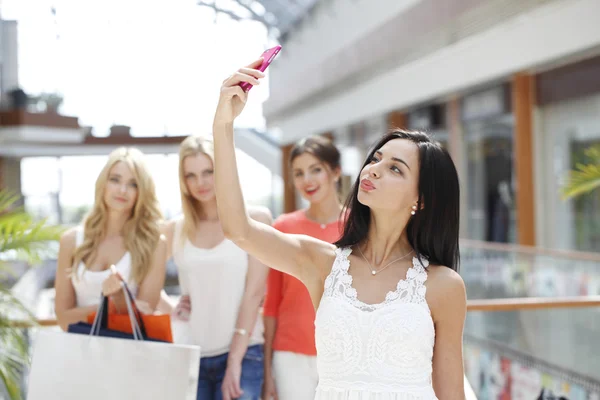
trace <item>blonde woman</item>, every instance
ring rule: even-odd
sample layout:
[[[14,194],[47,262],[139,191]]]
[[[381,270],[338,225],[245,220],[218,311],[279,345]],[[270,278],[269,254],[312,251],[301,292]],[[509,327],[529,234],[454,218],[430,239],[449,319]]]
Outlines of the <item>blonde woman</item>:
[[[169,258],[172,254],[178,269],[182,298],[178,310],[189,311],[190,344],[200,345],[202,351],[197,398],[202,400],[215,399],[238,399],[259,400],[263,378],[263,333],[262,320],[258,318],[259,310],[265,291],[268,268],[225,238],[218,215],[213,178],[213,142],[206,138],[190,136],[181,143],[179,155],[179,172],[183,217],[170,222],[165,227]],[[251,209],[250,214],[252,218],[270,225],[271,217],[267,210]]]
[[[61,237],[55,281],[55,310],[59,324],[63,330],[67,330],[68,325],[86,320],[88,315],[96,310],[101,293],[110,297],[118,312],[126,309],[124,294],[120,284],[121,279],[126,281],[144,310],[153,310],[158,303],[165,278],[166,243],[160,232],[159,224],[161,216],[153,182],[140,151],[133,148],[118,148],[109,155],[109,159],[96,181],[94,206],[81,225],[69,230]]]

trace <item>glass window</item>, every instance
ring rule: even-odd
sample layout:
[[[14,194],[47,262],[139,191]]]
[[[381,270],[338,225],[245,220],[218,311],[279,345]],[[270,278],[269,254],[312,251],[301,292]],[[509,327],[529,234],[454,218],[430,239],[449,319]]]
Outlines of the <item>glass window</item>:
[[[498,242],[516,242],[516,216],[514,196],[513,143],[513,119],[511,114],[465,123],[464,139],[465,139],[467,162],[467,211],[468,237],[471,239]]]
[[[594,191],[571,200],[562,200],[561,187],[565,184],[568,171],[574,169],[578,163],[587,163],[584,150],[595,145],[600,145],[600,94],[581,98],[569,100],[545,106],[542,114],[543,120],[541,136],[543,143],[539,151],[543,151],[544,164],[539,173],[539,179],[543,179],[543,195],[541,200],[545,217],[540,222],[540,235],[545,247],[584,251],[600,251],[600,190]]]

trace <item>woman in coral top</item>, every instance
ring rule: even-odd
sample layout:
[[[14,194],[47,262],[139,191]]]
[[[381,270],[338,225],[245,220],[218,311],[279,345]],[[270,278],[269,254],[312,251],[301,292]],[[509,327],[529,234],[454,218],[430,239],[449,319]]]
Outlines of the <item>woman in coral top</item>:
[[[315,309],[318,304],[312,304],[310,296],[304,284],[294,277],[271,268],[269,273],[264,311],[265,333],[265,368],[264,399],[295,400],[313,399],[318,380],[316,362],[315,335]],[[342,226],[340,219],[342,206],[338,197],[337,189],[341,171],[339,151],[327,138],[316,136],[298,141],[290,153],[290,161],[295,189],[310,203],[308,208],[281,215],[272,225],[284,233],[303,234],[334,243],[340,237]]]

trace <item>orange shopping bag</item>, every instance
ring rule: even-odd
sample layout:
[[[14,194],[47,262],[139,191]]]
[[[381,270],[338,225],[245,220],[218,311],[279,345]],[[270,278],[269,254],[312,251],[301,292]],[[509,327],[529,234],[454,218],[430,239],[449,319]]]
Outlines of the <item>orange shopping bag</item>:
[[[171,343],[173,342],[171,327],[170,315],[166,314],[156,315],[146,315],[140,313],[141,319],[147,335],[150,339],[151,338]],[[108,318],[108,329],[133,334],[130,318],[128,314],[119,314],[109,313]],[[94,321],[96,313],[95,312],[87,316],[87,322],[91,325]]]
[[[132,323],[132,317],[136,319],[143,336],[152,339],[173,343],[170,316],[165,314],[160,315],[148,314],[142,314],[139,310],[136,304],[135,298],[126,283],[122,280],[121,284],[127,301],[129,311],[133,315],[117,313],[113,303],[108,297],[103,297],[103,301],[106,306],[100,315],[101,319],[100,324],[107,329],[121,332],[129,334],[133,334]],[[87,320],[88,324],[94,324],[96,314],[95,312],[88,315]]]

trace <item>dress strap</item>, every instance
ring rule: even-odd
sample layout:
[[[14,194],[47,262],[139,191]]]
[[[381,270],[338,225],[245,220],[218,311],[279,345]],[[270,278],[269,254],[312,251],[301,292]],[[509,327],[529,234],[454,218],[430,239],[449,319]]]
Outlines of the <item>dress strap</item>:
[[[184,240],[182,240],[184,220],[184,218],[179,218],[181,219],[176,220],[174,226],[173,239],[171,244],[172,252],[175,253],[175,252],[180,250],[183,246]]]
[[[336,284],[341,278],[341,276],[346,275],[349,268],[349,262],[348,257],[353,250],[349,247],[343,248],[336,248],[335,252],[336,256],[334,261],[330,272],[325,281],[324,286],[324,296],[332,296]]]
[[[426,288],[425,283],[427,279],[428,275],[426,268],[429,266],[429,260],[421,256],[413,257],[413,267],[407,273],[407,281],[412,288],[411,302],[425,305],[427,304],[425,296],[426,294]]]
[[[334,267],[338,266],[339,267],[344,267],[344,265],[347,272],[349,266],[347,262],[349,256],[352,252],[352,248],[350,247],[345,247],[343,248],[337,248],[335,252],[336,256],[336,258],[334,262]]]

